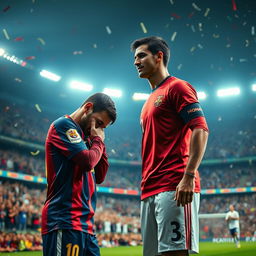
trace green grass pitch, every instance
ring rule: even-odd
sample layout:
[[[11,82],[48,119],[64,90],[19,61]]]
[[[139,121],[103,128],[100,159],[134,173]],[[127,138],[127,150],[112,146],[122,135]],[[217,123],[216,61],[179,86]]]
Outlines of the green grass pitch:
[[[256,242],[248,243],[242,242],[241,244],[241,248],[237,249],[233,243],[221,243],[223,244],[210,243],[202,242],[204,243],[200,243],[200,254],[197,255],[200,256],[252,256],[256,255]],[[116,248],[105,248],[101,249],[101,256],[141,256],[142,254],[142,247],[118,247]],[[42,252],[20,252],[18,253],[0,253],[1,256],[42,256]]]

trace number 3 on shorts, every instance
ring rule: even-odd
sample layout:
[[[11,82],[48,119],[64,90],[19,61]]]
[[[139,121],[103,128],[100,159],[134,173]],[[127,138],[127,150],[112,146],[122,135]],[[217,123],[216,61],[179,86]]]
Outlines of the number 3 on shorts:
[[[173,242],[180,240],[181,236],[181,234],[179,230],[180,228],[180,224],[178,222],[174,221],[172,221],[171,224],[172,228],[173,226],[172,232],[176,234],[176,237],[173,237],[171,238]]]
[[[79,254],[79,246],[77,244],[71,245],[73,244],[69,243],[66,245],[67,251],[67,256],[78,256]]]

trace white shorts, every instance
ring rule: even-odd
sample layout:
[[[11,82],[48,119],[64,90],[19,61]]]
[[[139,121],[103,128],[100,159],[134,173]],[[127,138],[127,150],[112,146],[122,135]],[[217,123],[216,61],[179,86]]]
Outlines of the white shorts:
[[[154,256],[159,255],[163,252],[179,250],[187,250],[191,253],[199,253],[199,223],[198,216],[200,200],[200,193],[194,193],[192,202],[184,207],[178,207],[177,203],[174,199],[175,191],[169,191],[167,192],[163,192],[144,199],[141,203],[141,226],[143,245],[143,256]]]

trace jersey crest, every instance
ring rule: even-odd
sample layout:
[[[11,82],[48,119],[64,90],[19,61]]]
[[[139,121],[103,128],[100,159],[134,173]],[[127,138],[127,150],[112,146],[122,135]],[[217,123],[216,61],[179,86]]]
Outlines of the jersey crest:
[[[80,140],[82,140],[80,135],[79,134],[76,129],[69,129],[66,133],[66,134],[68,138],[71,143],[78,143],[82,141]]]
[[[163,101],[164,95],[159,95],[155,101],[154,104],[155,107],[159,107],[162,103]]]

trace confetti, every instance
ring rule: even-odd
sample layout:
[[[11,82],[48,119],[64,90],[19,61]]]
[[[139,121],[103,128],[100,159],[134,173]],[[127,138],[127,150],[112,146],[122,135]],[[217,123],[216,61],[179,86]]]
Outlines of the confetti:
[[[195,10],[200,11],[202,10],[194,3],[192,3],[192,7],[193,6]]]
[[[18,41],[24,41],[24,38],[22,37],[17,37],[13,40]]]
[[[75,51],[74,50],[73,55],[79,55],[83,54],[83,51]]]
[[[35,3],[35,0],[32,0],[32,3]]]
[[[40,150],[36,150],[35,152],[31,152],[29,153],[33,156],[37,156],[40,152]]]
[[[38,112],[42,112],[39,105],[37,104],[35,104],[35,108],[36,108]]]
[[[236,12],[237,8],[235,0],[232,0],[232,6],[234,12],[235,10]]]
[[[245,47],[248,47],[250,43],[249,44],[249,40],[245,40]]]
[[[219,38],[221,36],[218,34],[213,34],[213,38]]]
[[[244,27],[247,23],[248,22],[243,22],[242,26],[243,25]]]
[[[7,40],[10,40],[10,38],[6,29],[3,29],[3,31],[4,35]]]
[[[182,64],[179,64],[177,68],[179,71],[182,67]]]
[[[113,33],[112,32],[109,26],[106,26],[107,33],[109,34]]]
[[[222,117],[220,115],[218,118],[219,123],[220,122],[222,121]]]
[[[200,44],[198,44],[198,48],[201,49],[203,49],[203,46]]]
[[[14,80],[19,83],[21,83],[23,81],[19,78],[15,78]]]
[[[46,44],[44,40],[41,38],[37,38],[37,40],[39,40],[42,45],[45,45]]]
[[[191,25],[191,29],[194,33],[195,32],[195,28],[194,25]]]
[[[141,22],[140,25],[142,29],[143,33],[147,33],[147,30],[143,22]]]
[[[234,59],[233,57],[230,57],[230,58],[231,63]]]
[[[182,17],[178,15],[179,14],[173,13],[172,12],[171,16],[177,19],[180,19]]]
[[[239,62],[243,63],[241,62],[247,62],[247,59],[244,58],[240,58],[239,61]]]
[[[24,59],[28,60],[32,60],[36,58],[35,56],[28,56]]]
[[[227,44],[226,47],[226,48],[230,48],[231,46],[231,44]]]
[[[174,2],[173,0],[170,0],[170,2],[173,6]]]
[[[191,46],[190,52],[192,52],[197,48],[193,46],[192,48]]]
[[[3,11],[3,12],[7,12],[10,8],[10,6],[8,6],[4,8]]]
[[[172,34],[171,41],[174,41],[176,37],[177,33],[178,32],[175,32]]]
[[[255,34],[255,27],[253,25],[251,28],[251,35],[254,36]]]
[[[188,17],[188,18],[192,18],[193,17],[195,13],[193,12],[189,14]]]
[[[198,23],[199,32],[200,31],[202,31],[202,23]]]
[[[97,48],[97,44],[93,44],[93,48],[97,49],[95,48]]]
[[[204,14],[204,17],[207,17],[210,11],[210,8],[207,8]]]

